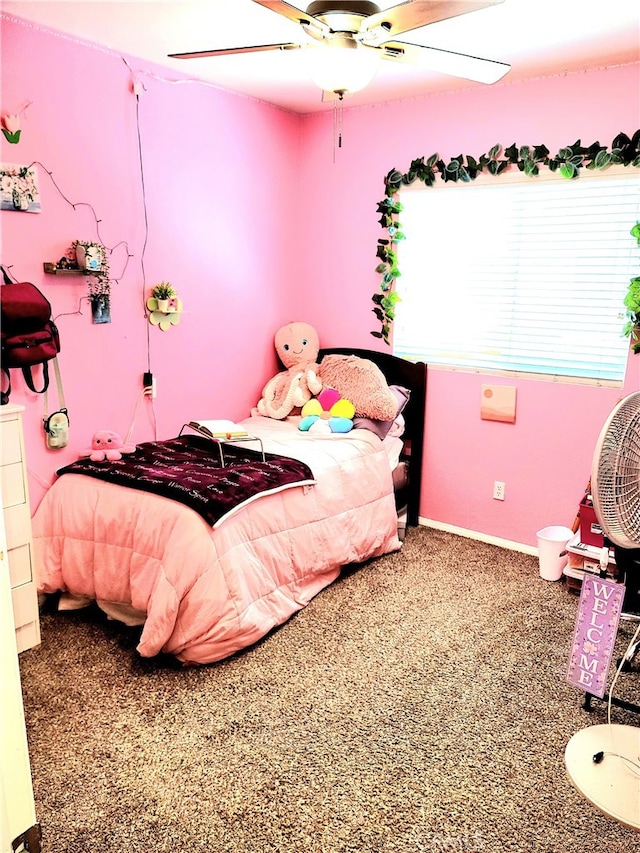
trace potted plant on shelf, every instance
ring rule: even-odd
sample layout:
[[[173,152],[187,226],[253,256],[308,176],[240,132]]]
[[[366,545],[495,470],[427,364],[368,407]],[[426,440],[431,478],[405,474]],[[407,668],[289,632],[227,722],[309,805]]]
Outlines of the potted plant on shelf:
[[[630,280],[624,302],[627,312],[627,319],[623,331],[624,335],[631,338],[632,345],[634,353],[640,353],[640,276],[636,276]],[[640,220],[634,226],[629,233],[636,238],[638,244],[640,247]]]
[[[106,262],[106,253],[105,248],[101,243],[75,240],[72,246],[75,252],[77,264],[79,269],[94,273],[98,273],[103,270]]]
[[[163,281],[154,286],[151,294],[152,298],[156,300],[157,304],[157,310],[163,313],[168,313],[170,309],[169,305],[169,301],[177,296],[177,292],[169,282]]]
[[[88,289],[92,312],[93,323],[107,323],[111,322],[110,311],[110,276],[107,252],[103,244],[97,242],[76,240],[72,244],[71,249],[74,254],[78,269],[85,271],[88,277]]]

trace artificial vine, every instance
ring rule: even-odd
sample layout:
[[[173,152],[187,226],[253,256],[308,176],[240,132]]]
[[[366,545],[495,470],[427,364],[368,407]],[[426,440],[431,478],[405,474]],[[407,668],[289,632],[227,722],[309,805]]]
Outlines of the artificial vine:
[[[90,301],[101,301],[106,308],[110,308],[110,272],[109,259],[106,247],[101,242],[74,240],[67,255],[70,266],[78,267],[76,255],[79,246],[87,253],[93,249],[97,255],[97,259],[94,259],[90,266],[83,267],[88,271],[87,283]]]
[[[630,280],[624,302],[626,310],[626,322],[623,329],[623,334],[632,339],[632,345],[634,354],[640,354],[640,276],[635,276]],[[640,248],[640,220],[632,228],[630,233],[636,240]]]
[[[640,167],[640,129],[631,138],[623,133],[617,135],[609,148],[596,142],[585,148],[578,139],[573,145],[561,148],[553,157],[545,145],[518,147],[515,143],[503,150],[499,143],[476,159],[470,155],[460,155],[445,163],[436,152],[427,158],[421,157],[412,161],[407,172],[403,173],[394,168],[384,178],[385,198],[378,203],[377,212],[381,214],[380,225],[387,232],[387,237],[378,239],[376,256],[380,261],[375,271],[382,276],[379,289],[372,297],[374,304],[373,312],[381,324],[380,330],[371,332],[374,337],[381,338],[388,344],[395,313],[395,307],[400,298],[394,288],[395,280],[401,275],[397,261],[396,244],[405,238],[398,217],[403,208],[396,196],[399,189],[419,181],[430,187],[438,180],[470,183],[482,172],[497,176],[513,165],[526,175],[532,177],[538,175],[542,166],[569,179],[578,178],[581,169],[602,170],[612,165]]]

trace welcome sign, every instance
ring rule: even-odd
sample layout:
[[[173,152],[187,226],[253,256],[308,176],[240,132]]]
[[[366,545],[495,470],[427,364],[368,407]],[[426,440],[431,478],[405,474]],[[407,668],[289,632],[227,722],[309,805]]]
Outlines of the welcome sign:
[[[607,678],[615,643],[625,590],[624,585],[585,574],[583,579],[570,658],[566,678],[569,683],[582,690],[600,698],[605,695]]]

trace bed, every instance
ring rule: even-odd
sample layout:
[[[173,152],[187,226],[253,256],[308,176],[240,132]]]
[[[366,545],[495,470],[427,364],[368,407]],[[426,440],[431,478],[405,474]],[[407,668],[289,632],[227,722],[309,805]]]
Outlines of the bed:
[[[39,593],[57,602],[58,609],[75,609],[95,602],[111,618],[142,627],[137,650],[143,658],[170,653],[187,666],[216,662],[260,640],[336,579],[345,565],[360,563],[401,548],[405,525],[418,524],[427,367],[367,349],[322,349],[318,357],[367,359],[378,367],[389,386],[405,388],[409,393],[385,437],[364,422],[345,435],[311,435],[298,429],[299,417],[278,421],[255,414],[241,422],[249,434],[260,439],[256,451],[239,442],[224,446],[227,453],[260,457],[274,469],[297,468],[288,482],[251,495],[207,518],[194,497],[191,505],[142,489],[137,481],[133,488],[77,471],[57,477],[32,518]],[[162,453],[202,452],[204,442],[215,458],[218,445],[197,435],[160,442]],[[233,488],[215,488],[223,499]],[[146,444],[130,457],[136,461]],[[232,477],[233,460],[225,476]],[[260,460],[251,463],[262,472]]]

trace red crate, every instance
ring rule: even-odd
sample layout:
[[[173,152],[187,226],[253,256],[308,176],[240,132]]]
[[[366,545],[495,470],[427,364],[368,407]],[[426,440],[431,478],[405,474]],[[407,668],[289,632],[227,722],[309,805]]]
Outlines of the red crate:
[[[602,529],[596,517],[593,506],[586,495],[580,503],[579,513],[580,531],[580,540],[583,544],[592,545],[596,547],[603,547],[604,541]]]

